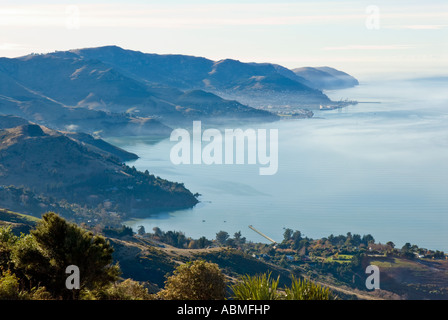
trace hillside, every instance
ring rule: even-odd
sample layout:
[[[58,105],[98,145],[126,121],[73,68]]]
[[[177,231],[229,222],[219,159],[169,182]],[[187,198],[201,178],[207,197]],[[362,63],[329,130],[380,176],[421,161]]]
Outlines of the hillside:
[[[116,46],[106,46],[40,54],[34,54],[16,58],[0,58],[0,114],[12,114],[55,129],[99,134],[103,136],[134,135],[155,135],[168,136],[174,127],[196,120],[206,121],[211,124],[277,121],[280,117],[270,112],[269,107],[281,108],[318,109],[321,104],[335,104],[321,90],[357,85],[357,80],[345,73],[328,67],[289,69],[276,64],[266,63],[246,63],[231,59],[215,61],[201,57],[173,54],[153,54],[123,49]]]
[[[448,261],[444,259],[436,259],[429,257],[418,258],[401,256],[403,249],[390,251],[390,247],[370,242],[376,250],[360,255],[342,254],[342,251],[360,251],[357,247],[346,246],[338,249],[339,253],[331,259],[323,256],[321,251],[324,238],[315,240],[309,239],[309,256],[302,256],[298,251],[284,248],[291,242],[283,242],[277,246],[242,241],[236,238],[232,239],[226,244],[219,243],[215,240],[205,240],[211,244],[201,248],[192,248],[202,241],[184,237],[185,242],[182,246],[174,246],[160,239],[162,233],[169,237],[178,237],[181,233],[155,231],[155,233],[133,234],[131,229],[125,227],[118,229],[103,229],[102,232],[114,249],[113,256],[114,263],[118,263],[122,272],[121,277],[125,279],[131,279],[144,283],[154,294],[164,287],[166,277],[172,274],[178,265],[196,260],[203,260],[216,263],[225,275],[228,283],[233,283],[243,275],[257,275],[270,273],[275,280],[279,276],[280,286],[289,285],[292,274],[306,278],[329,288],[338,300],[358,300],[446,299],[448,292]],[[38,218],[0,208],[0,227],[11,227],[16,236],[22,232],[27,235],[36,225]],[[375,265],[380,268],[380,290],[367,290],[365,286],[366,274],[364,269],[369,265]],[[389,250],[387,255],[380,254],[383,249]],[[295,259],[284,259],[293,255]],[[327,242],[326,250],[330,249]]]
[[[54,202],[62,200],[90,208],[102,207],[121,216],[136,214],[139,209],[152,210],[159,210],[165,208],[186,208],[194,206],[198,201],[182,184],[170,182],[150,174],[140,172],[123,164],[117,156],[104,149],[112,146],[100,141],[93,141],[96,145],[87,144],[71,138],[71,134],[66,134],[33,124],[27,124],[12,128],[0,130],[0,185],[6,186],[10,185],[27,188],[37,195],[42,194],[48,197],[55,197]],[[84,142],[88,136],[83,135]],[[111,152],[118,152],[115,148]]]
[[[398,256],[388,257],[377,254],[367,254],[363,256],[359,266],[355,264],[351,265],[349,261],[341,261],[324,264],[318,263],[318,257],[308,260],[295,259],[290,261],[284,258],[286,253],[280,248],[275,249],[270,245],[255,243],[248,243],[237,246],[232,245],[216,246],[216,242],[211,247],[194,249],[174,247],[161,241],[156,241],[147,235],[143,236],[135,236],[115,237],[109,238],[115,249],[114,258],[119,262],[123,272],[123,276],[156,285],[158,289],[163,288],[166,274],[171,274],[175,267],[179,264],[194,260],[201,259],[217,264],[225,274],[229,282],[233,282],[243,275],[258,275],[264,273],[270,273],[275,278],[280,277],[280,286],[289,285],[291,274],[303,276],[329,288],[339,300],[395,300],[418,299],[446,299],[448,292],[448,262],[444,260],[420,259],[412,259]],[[380,285],[380,290],[367,290],[365,286],[366,275],[365,271],[366,265],[377,265],[381,270]],[[349,275],[346,280],[345,273]]]
[[[107,155],[111,155],[117,157],[119,161],[124,162],[138,159],[138,156],[136,154],[128,152],[107,142],[102,139],[93,137],[92,135],[80,132],[63,132],[63,134],[80,143],[97,152],[98,153],[102,153],[107,156]]]
[[[396,257],[371,257],[367,263],[377,265],[381,271],[381,288],[388,291],[397,293],[405,299],[432,299],[443,300],[448,299],[448,260],[418,259],[408,259]]]
[[[204,95],[202,103],[198,105],[196,99],[191,99],[183,91],[165,84],[152,84],[97,59],[80,56],[70,52],[60,52],[51,54],[27,56],[13,59],[0,58],[0,112],[4,114],[14,114],[31,121],[58,129],[70,128],[88,133],[97,132],[105,135],[156,134],[167,136],[171,130],[165,125],[177,125],[182,122],[201,119],[213,122],[215,116],[229,120],[240,119],[246,121],[274,121],[278,117],[268,112],[254,109],[234,101],[227,101],[212,94]]]
[[[151,85],[159,85],[172,87],[181,90],[203,90],[211,92],[231,100],[235,100],[254,107],[264,107],[268,104],[281,105],[288,104],[304,108],[318,108],[321,103],[330,103],[330,99],[318,89],[313,88],[308,80],[290,70],[279,65],[268,63],[245,63],[237,60],[227,59],[216,61],[200,57],[172,54],[164,55],[127,50],[114,46],[78,49],[65,52],[57,52],[52,55],[61,57],[76,56],[82,59],[93,59],[101,61],[132,78],[141,80]],[[281,101],[276,97],[282,97]]]
[[[358,80],[346,73],[329,67],[304,67],[291,70],[297,75],[307,80],[311,87],[322,90],[328,90],[341,89],[353,87],[359,84]]]
[[[102,139],[98,138],[86,133],[80,132],[76,132],[60,131],[59,134],[62,134],[76,141],[89,149],[102,154],[106,156],[110,156],[117,157],[119,161],[123,162],[138,159],[137,155],[126,151],[107,142]],[[9,129],[21,126],[35,125],[35,123],[30,122],[22,118],[16,116],[8,115],[0,115],[0,130]],[[51,130],[45,127],[40,127],[49,134],[58,134],[55,130]]]
[[[29,88],[14,77],[14,73],[20,71],[20,62],[18,65],[14,59],[8,59],[0,58],[0,115],[13,115],[18,116],[33,122],[60,130],[78,131],[90,133],[99,133],[105,136],[116,135],[133,135],[138,134],[167,136],[171,132],[170,128],[153,118],[134,116],[123,113],[114,113],[98,110],[94,110],[67,105],[43,94],[35,89]],[[46,74],[45,70],[40,70],[34,75],[29,69],[29,73],[22,76],[26,78],[31,77],[36,77],[35,82],[40,83],[40,73]],[[58,83],[53,83],[54,86],[58,87]]]
[[[57,52],[53,55],[60,56],[74,55],[81,58],[96,59],[116,68],[131,77],[141,79],[153,84],[162,84],[183,90],[202,89],[219,91],[229,89],[241,90],[247,88],[242,84],[253,77],[262,77],[279,76],[280,83],[272,83],[278,86],[277,90],[284,90],[288,88],[280,88],[281,81],[288,78],[296,82],[295,91],[313,91],[318,97],[320,93],[307,87],[308,82],[287,68],[278,65],[267,63],[245,63],[232,59],[226,59],[215,61],[206,58],[176,54],[164,54],[143,53],[138,51],[128,50],[115,46],[107,46],[105,47],[77,49],[66,52]]]
[[[0,227],[11,227],[12,231],[17,235],[21,235],[19,234],[22,233],[28,234],[31,229],[35,227],[35,226],[39,220],[38,218],[31,216],[11,211],[6,209],[0,208]]]
[[[179,249],[166,244],[156,245],[147,239],[134,236],[135,237],[113,238],[109,238],[115,250],[114,255],[115,259],[119,262],[124,278],[131,278],[143,282],[147,281],[155,285],[159,288],[163,288],[167,273],[171,274],[178,265],[190,261],[201,259],[216,263],[225,273],[229,281],[234,281],[239,277],[246,274],[255,275],[267,272],[271,272],[274,277],[281,276],[281,284],[288,283],[289,277],[289,271],[274,265],[267,264],[237,250],[224,247],[219,247],[203,249]]]

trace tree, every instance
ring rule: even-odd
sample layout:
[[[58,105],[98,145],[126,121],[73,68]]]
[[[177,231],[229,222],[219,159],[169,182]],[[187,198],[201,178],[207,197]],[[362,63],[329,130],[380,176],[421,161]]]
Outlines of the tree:
[[[239,241],[241,237],[241,231],[237,231],[239,232],[235,232],[234,235],[234,239],[237,241]]]
[[[351,233],[352,232],[348,232],[346,236],[346,239],[344,245],[349,247],[353,245],[353,237]]]
[[[285,229],[285,230],[283,234],[284,240],[286,242],[290,240],[292,238],[293,230],[289,228]]]
[[[112,284],[106,289],[98,294],[98,298],[104,300],[148,300],[152,299],[152,295],[148,291],[148,289],[143,286],[143,284],[131,279],[127,279],[119,283]]]
[[[219,231],[216,235],[216,239],[219,243],[224,244],[225,244],[228,238],[229,238],[229,234],[225,231]]]
[[[153,230],[155,236],[160,238],[163,237],[163,233],[161,229],[158,227],[154,227]]]
[[[405,243],[401,249],[402,252],[404,253],[409,252],[411,251],[411,247],[412,247],[410,243],[408,242],[406,243]]]
[[[300,248],[300,243],[302,239],[301,232],[297,230],[292,234],[293,247],[294,249],[299,250]]]
[[[354,234],[352,240],[352,244],[356,246],[358,246],[362,243],[362,239],[360,235],[358,234]]]
[[[112,264],[112,259],[113,248],[104,237],[92,233],[79,227],[73,223],[69,223],[55,213],[50,212],[43,215],[41,220],[31,234],[21,238],[14,247],[13,258],[16,268],[25,275],[32,285],[43,285],[56,297],[67,299],[78,299],[81,290],[94,290],[105,286],[117,280],[120,272],[119,267]],[[67,277],[66,268],[71,265],[79,267],[80,281],[80,290],[69,290],[64,286]]]
[[[116,237],[133,236],[133,231],[131,227],[128,227],[124,225],[120,226],[122,227],[115,228],[111,228],[109,227],[103,228],[103,233],[107,236],[112,237]]]
[[[409,243],[405,243],[403,247],[401,249],[401,256],[402,256],[409,259],[413,259],[415,256],[412,249],[413,249],[411,244],[408,242]]]
[[[385,244],[387,245],[393,249],[394,249],[395,245],[392,241],[389,241]]]
[[[13,234],[12,230],[10,226],[6,226],[8,227],[1,227],[0,230],[0,270],[7,270],[9,269],[12,262],[11,260],[11,256],[12,248],[19,238]]]
[[[370,243],[374,243],[375,241],[373,236],[369,234],[365,235],[363,235],[362,239],[362,243],[366,245],[366,246],[370,244]]]
[[[217,264],[206,262],[203,260],[197,260],[195,261],[184,264],[177,267],[172,276],[169,277],[165,283],[165,288],[159,292],[159,296],[163,299],[172,300],[223,300],[225,296],[226,288],[227,287],[224,276]]]
[[[137,230],[137,234],[141,236],[145,235],[146,232],[144,226],[139,226]]]
[[[241,231],[239,231],[234,233],[234,237],[233,240],[235,245],[240,245],[245,243],[246,242],[246,238],[244,237],[242,237]]]
[[[210,245],[211,244],[211,240],[210,242],[205,236],[203,236],[197,240],[197,244],[198,248],[204,248]]]
[[[0,278],[0,300],[17,300],[21,298],[21,292],[19,286],[19,281],[16,276],[9,271],[5,272]]]
[[[184,234],[184,233],[176,231],[168,231],[163,235],[162,240],[163,241],[171,245],[179,248],[183,248],[185,243],[187,242],[187,240]]]

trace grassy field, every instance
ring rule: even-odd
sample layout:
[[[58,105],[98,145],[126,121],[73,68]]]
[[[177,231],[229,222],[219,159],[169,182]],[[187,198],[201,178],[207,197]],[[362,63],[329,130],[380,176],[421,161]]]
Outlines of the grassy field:
[[[380,258],[370,258],[369,264],[378,266],[380,271],[381,289],[389,290],[400,294],[409,299],[448,299],[448,261],[444,260],[420,259],[408,259],[396,257]]]
[[[15,234],[20,234],[21,232],[28,233],[30,229],[34,227],[38,223],[39,219],[35,217],[19,213],[14,212],[9,210],[0,208],[0,227],[5,226],[10,226]]]

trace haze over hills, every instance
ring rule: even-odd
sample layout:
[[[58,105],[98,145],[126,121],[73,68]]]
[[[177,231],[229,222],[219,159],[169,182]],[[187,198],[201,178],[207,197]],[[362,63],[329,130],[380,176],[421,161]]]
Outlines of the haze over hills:
[[[301,68],[296,68],[292,70],[296,75],[301,77],[307,80],[311,87],[318,89],[327,90],[340,89],[347,88],[359,85],[358,80],[346,73],[329,67],[303,67]]]
[[[109,143],[101,139],[85,133],[79,132],[63,132],[49,129],[42,126],[47,133],[64,135],[93,151],[102,154],[107,157],[116,157],[120,161],[128,161],[138,159],[137,155],[124,150]],[[0,130],[10,129],[18,127],[27,127],[31,128],[35,124],[17,116],[7,115],[0,115]]]
[[[148,54],[112,46],[25,56],[11,59],[0,57],[0,185],[17,187],[6,191],[10,204],[23,196],[26,188],[34,193],[24,198],[34,198],[41,194],[57,199],[92,207],[101,206],[104,202],[115,203],[118,211],[128,214],[137,208],[169,208],[194,206],[198,200],[182,184],[170,182],[147,173],[141,173],[121,163],[138,157],[95,137],[100,136],[151,135],[168,136],[175,125],[190,124],[192,120],[203,120],[209,124],[263,122],[279,120],[278,114],[249,106],[263,107],[273,102],[280,106],[293,100],[299,108],[314,107],[318,104],[331,102],[321,90],[311,87],[316,80],[278,65],[266,63],[245,63],[229,59],[214,61],[205,58],[180,55],[166,55]],[[53,205],[55,201],[45,200],[45,205]],[[338,75],[336,71],[327,70],[318,72],[332,73]]]
[[[173,54],[157,54],[143,53],[138,51],[126,50],[116,46],[107,46],[105,47],[70,50],[68,54],[75,55],[80,58],[96,59],[112,66],[132,77],[137,77],[150,83],[163,84],[177,88],[181,90],[198,89],[198,88],[219,90],[228,89],[240,90],[245,89],[244,83],[253,77],[269,77],[278,74],[283,77],[292,79],[298,83],[297,88],[306,91],[313,91],[306,87],[307,81],[290,70],[278,65],[267,63],[244,63],[237,60],[229,59],[215,61],[201,57]],[[53,55],[62,56],[68,56],[67,52],[57,52]]]
[[[133,78],[98,60],[82,58],[68,52],[54,54],[34,55],[13,59],[0,58],[0,112],[4,114],[12,114],[21,116],[29,120],[61,129],[70,127],[89,132],[100,131],[105,135],[110,135],[112,129],[116,135],[130,134],[134,129],[139,134],[152,134],[159,133],[166,136],[170,131],[164,124],[176,124],[188,120],[208,119],[218,122],[222,119],[227,120],[249,121],[253,120],[270,121],[277,120],[276,116],[268,112],[251,108],[234,101],[229,101],[208,93],[196,90],[186,92],[164,85],[151,85],[146,82]]]
[[[9,71],[6,67],[18,68],[12,64],[16,61],[8,59],[0,59],[0,114],[7,115],[15,115],[37,123],[57,129],[62,130],[82,131],[90,133],[99,132],[103,135],[127,135],[140,134],[155,135],[157,134],[166,135],[170,133],[171,129],[157,120],[149,117],[136,117],[129,114],[121,113],[114,113],[98,110],[83,108],[75,106],[70,106],[47,96],[35,89],[31,89],[13,77],[14,70]],[[44,80],[38,75],[33,75],[38,78],[34,80],[37,83]],[[37,73],[46,73],[45,68]],[[24,75],[24,79],[33,76],[31,75]],[[59,87],[57,83],[51,87]],[[72,94],[70,89],[68,95]],[[57,70],[55,70],[56,76],[57,78]],[[28,78],[27,82],[32,81]]]
[[[318,89],[314,88],[311,82],[292,71],[279,65],[268,63],[244,63],[237,60],[229,59],[214,61],[201,57],[171,54],[167,55],[150,54],[130,50],[126,50],[116,46],[107,46],[105,47],[70,50],[69,52],[57,52],[53,54],[59,56],[75,55],[81,58],[96,59],[108,64],[131,77],[140,79],[152,84],[162,84],[184,90],[199,89],[209,91],[230,99],[234,99],[254,107],[262,107],[268,104],[292,104],[306,108],[318,108],[321,103],[331,103],[329,98]],[[267,102],[262,103],[263,99]]]
[[[320,89],[327,88],[329,82],[348,85],[335,70],[315,69],[313,74],[298,70],[293,71],[276,64],[264,63],[245,63],[230,59],[214,61],[201,57],[182,55],[167,55],[151,54],[128,50],[115,46],[80,49],[12,58],[0,58],[0,113],[17,115],[31,121],[57,129],[92,133],[97,132],[104,136],[117,135],[168,135],[174,126],[194,120],[202,120],[212,124],[220,123],[258,121],[275,121],[279,116],[265,110],[268,105],[284,106],[291,105],[297,108],[312,109],[332,102]],[[318,85],[319,81],[327,85]]]

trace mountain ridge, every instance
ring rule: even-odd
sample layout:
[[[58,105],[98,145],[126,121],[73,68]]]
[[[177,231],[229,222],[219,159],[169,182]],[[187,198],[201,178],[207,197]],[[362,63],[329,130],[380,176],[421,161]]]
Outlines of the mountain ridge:
[[[358,80],[346,73],[336,69],[329,67],[326,66],[322,67],[306,67],[291,69],[295,74],[302,77],[308,81],[313,88],[324,90],[328,90],[343,89],[353,87],[359,85]]]
[[[208,90],[218,95],[224,93],[231,98],[238,97],[243,93],[249,93],[257,98],[268,98],[273,93],[282,94],[286,91],[295,96],[290,99],[296,101],[302,99],[301,106],[318,108],[320,103],[329,103],[330,99],[318,89],[313,88],[308,80],[288,69],[277,64],[265,63],[246,63],[233,59],[224,59],[215,61],[202,57],[174,54],[167,54],[163,55],[123,49],[117,46],[104,46],[106,47],[88,48],[70,50],[70,54],[75,54],[80,57],[98,60],[115,67],[127,74],[151,83],[163,84],[175,87],[181,90],[198,89]],[[278,80],[287,82],[287,78],[295,84],[288,87],[273,86]],[[256,77],[260,77],[265,82],[257,83]],[[252,107],[260,106],[256,102]],[[269,103],[275,102],[271,98]],[[67,54],[62,51],[62,55]]]
[[[163,125],[176,125],[181,122],[202,119],[212,122],[215,117],[233,120],[240,118],[241,121],[277,121],[277,116],[266,111],[254,109],[234,101],[229,101],[216,96],[210,98],[208,104],[215,103],[213,108],[201,109],[201,105],[197,105],[195,100],[190,101],[183,90],[165,85],[152,85],[123,73],[117,68],[94,58],[83,58],[69,52],[59,52],[51,54],[26,56],[14,59],[4,58],[0,60],[0,82],[9,84],[0,88],[0,112],[18,115],[45,125],[52,118],[51,124],[63,122],[66,126],[71,125],[70,120],[74,118],[72,114],[81,111],[85,114],[82,131],[102,131],[107,135],[107,130],[102,124],[112,118],[119,122],[126,122],[125,126],[136,122],[136,119],[153,119],[155,130],[162,129],[162,134],[166,136],[169,130],[164,130]],[[107,118],[94,124],[94,118]],[[52,108],[51,115],[45,111]],[[178,105],[181,96],[182,105]],[[77,127],[82,125],[74,123]]]
[[[321,105],[335,104],[321,91],[328,88],[329,81],[339,85],[344,82],[341,77],[356,81],[353,77],[334,69],[325,69],[312,68],[313,72],[322,75],[321,79],[310,77],[308,73],[295,69],[291,70],[277,64],[267,63],[242,62],[234,59],[211,60],[204,57],[178,54],[159,54],[130,50],[111,45],[100,47],[75,49],[43,54],[33,54],[15,58],[0,58],[0,113],[17,115],[31,121],[60,130],[70,130],[78,132],[97,133],[103,136],[120,135],[155,135],[168,136],[173,127],[185,124],[194,120],[203,120],[211,124],[277,121],[280,117],[269,108],[274,105],[280,112],[283,107],[308,110],[319,109]]]

